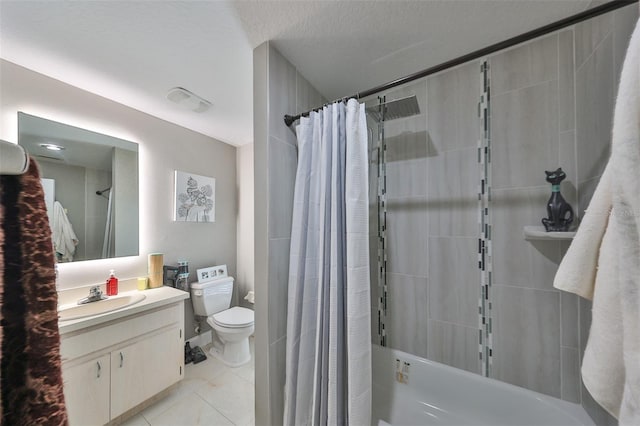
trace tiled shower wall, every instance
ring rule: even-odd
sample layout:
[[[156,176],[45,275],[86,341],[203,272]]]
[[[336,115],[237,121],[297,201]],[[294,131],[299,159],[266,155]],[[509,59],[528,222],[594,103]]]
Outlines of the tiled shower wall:
[[[306,111],[323,104],[325,100],[275,48],[272,43],[266,42],[254,49],[254,134],[255,272],[256,316],[255,347],[256,425],[282,425],[284,397],[287,301],[289,253],[294,186],[297,163],[297,150],[294,129],[287,128],[283,121],[283,115]]]
[[[523,239],[523,226],[540,225],[551,190],[543,172],[562,166],[568,177],[562,186],[562,193],[581,217],[608,159],[614,98],[625,49],[639,11],[635,4],[625,8],[489,57],[492,87],[491,108],[493,196],[493,351],[491,377],[573,402],[582,402],[599,424],[612,422],[593,402],[580,384],[579,367],[590,323],[590,303],[552,288],[553,277],[568,244],[548,241],[529,242]],[[480,64],[478,60],[384,94],[388,100],[416,94],[422,114],[385,123],[386,145],[387,296],[385,325],[388,346],[477,373],[481,370],[478,357],[478,300],[480,289],[477,256],[478,221],[477,194],[479,179],[476,146],[480,134],[476,108],[480,93]],[[371,166],[372,312],[377,313],[381,296],[377,282],[377,184],[375,160],[377,124],[370,120],[372,162]],[[373,315],[372,342],[379,343],[377,317]],[[375,105],[378,99],[368,99],[367,105]]]

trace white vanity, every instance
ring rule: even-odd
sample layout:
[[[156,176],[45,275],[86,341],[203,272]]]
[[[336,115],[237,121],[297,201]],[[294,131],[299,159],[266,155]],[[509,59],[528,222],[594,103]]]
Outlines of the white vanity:
[[[65,398],[71,425],[95,425],[118,421],[122,415],[142,404],[181,380],[184,374],[184,299],[190,297],[188,293],[168,287],[139,291],[135,290],[122,293],[118,297],[139,299],[135,293],[144,294],[144,298],[131,305],[108,312],[75,319],[60,321],[62,367]]]

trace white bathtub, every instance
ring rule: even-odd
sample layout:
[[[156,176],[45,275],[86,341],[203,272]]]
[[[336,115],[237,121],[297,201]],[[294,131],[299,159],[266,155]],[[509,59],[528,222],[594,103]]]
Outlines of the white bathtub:
[[[372,425],[507,425],[511,426],[522,425],[540,426],[547,425],[567,426],[572,425],[596,425],[581,406],[508,384],[417,357],[400,351],[373,345],[373,400]],[[407,385],[396,381],[396,370],[397,360],[409,363]]]

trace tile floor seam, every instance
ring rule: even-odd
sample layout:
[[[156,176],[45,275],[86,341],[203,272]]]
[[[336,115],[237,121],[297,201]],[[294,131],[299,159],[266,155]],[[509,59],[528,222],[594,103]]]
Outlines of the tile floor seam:
[[[219,410],[205,399],[202,395],[198,394],[197,391],[194,391],[195,394],[206,404],[218,413],[223,417],[229,421],[232,425],[237,425],[231,419],[226,416]]]

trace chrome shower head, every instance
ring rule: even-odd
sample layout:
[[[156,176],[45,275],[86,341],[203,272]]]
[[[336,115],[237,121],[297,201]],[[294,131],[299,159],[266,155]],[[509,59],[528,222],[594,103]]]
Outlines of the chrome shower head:
[[[415,95],[395,100],[376,105],[366,108],[366,113],[370,115],[375,121],[388,121],[420,114],[420,110],[416,95]]]

